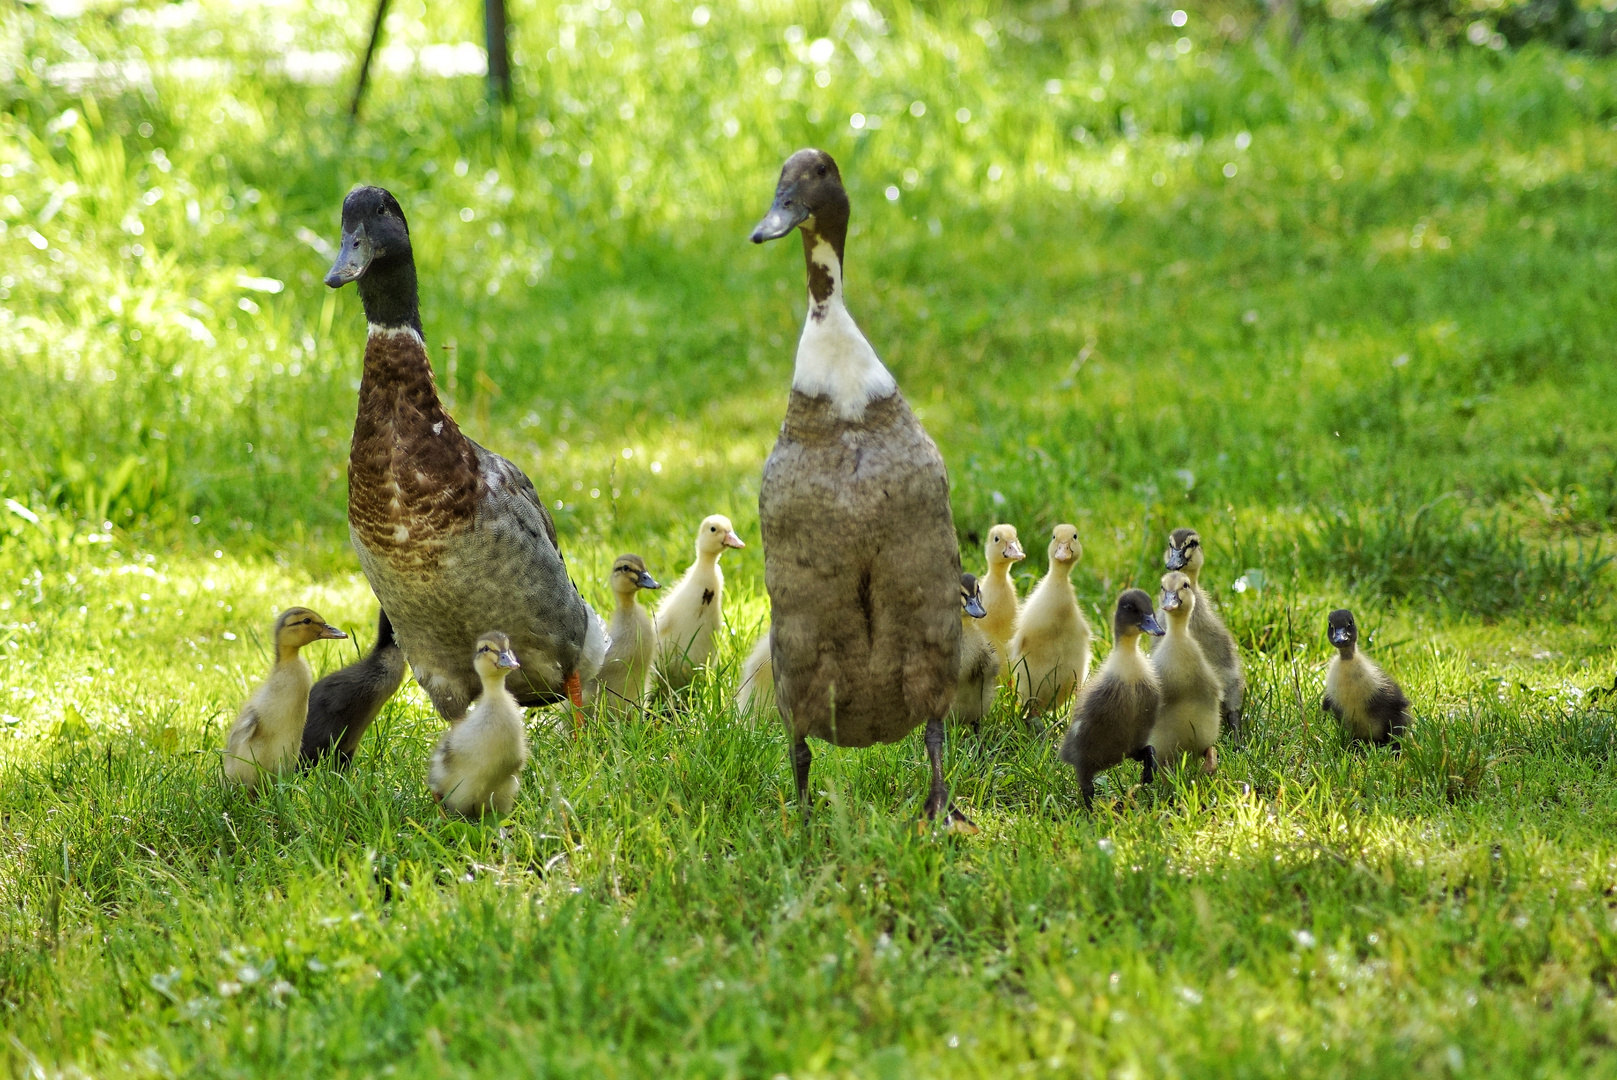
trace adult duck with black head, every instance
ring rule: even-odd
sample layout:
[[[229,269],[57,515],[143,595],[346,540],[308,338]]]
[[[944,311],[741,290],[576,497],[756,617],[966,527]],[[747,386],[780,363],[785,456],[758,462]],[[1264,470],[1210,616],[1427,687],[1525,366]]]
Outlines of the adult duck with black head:
[[[750,236],[756,244],[801,231],[810,293],[807,319],[798,345],[791,392],[781,432],[764,468],[759,500],[777,705],[790,730],[798,797],[807,815],[812,757],[808,737],[850,748],[896,742],[923,724],[932,777],[923,812],[948,828],[974,832],[974,826],[950,804],[942,768],[943,720],[955,700],[960,648],[960,564],[944,461],[844,304],[843,264],[850,205],[835,161],[823,151],[806,148],[786,160],[770,210]]]
[[[369,329],[348,471],[350,532],[360,563],[421,686],[445,720],[460,720],[484,686],[472,661],[480,635],[491,625],[503,627],[520,667],[507,684],[520,704],[531,707],[569,697],[581,705],[582,682],[596,675],[606,651],[606,629],[570,581],[551,519],[530,481],[516,465],[466,438],[439,398],[424,341],[410,235],[403,211],[394,196],[382,188],[360,186],[343,203],[341,250],[325,281],[332,289],[356,281]]]

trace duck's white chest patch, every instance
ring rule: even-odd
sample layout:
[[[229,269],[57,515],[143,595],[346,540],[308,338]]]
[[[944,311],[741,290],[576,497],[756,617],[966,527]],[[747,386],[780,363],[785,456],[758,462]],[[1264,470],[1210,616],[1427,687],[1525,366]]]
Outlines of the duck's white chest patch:
[[[798,348],[792,388],[809,396],[828,396],[838,417],[852,422],[862,418],[866,404],[896,392],[896,381],[877,356],[844,305],[841,292],[840,267],[833,249],[822,240],[814,249],[814,261],[829,271],[834,289],[825,300],[812,300]]]

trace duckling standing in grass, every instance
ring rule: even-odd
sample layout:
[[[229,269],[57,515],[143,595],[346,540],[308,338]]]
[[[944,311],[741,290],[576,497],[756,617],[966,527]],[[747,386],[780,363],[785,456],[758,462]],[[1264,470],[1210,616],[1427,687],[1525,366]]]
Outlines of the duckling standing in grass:
[[[1233,736],[1239,738],[1244,704],[1245,681],[1239,651],[1232,635],[1223,622],[1212,600],[1199,585],[1199,574],[1205,558],[1199,534],[1193,529],[1181,528],[1171,533],[1164,560],[1166,569],[1185,573],[1195,594],[1194,610],[1190,620],[1190,629],[1208,662],[1219,675],[1222,683],[1222,720]]]
[[[522,710],[506,686],[507,675],[520,666],[507,635],[493,631],[478,638],[473,664],[482,682],[482,691],[464,718],[443,734],[432,756],[427,779],[434,798],[444,808],[468,819],[477,819],[491,810],[498,817],[511,811],[519,786],[519,775],[528,757]]]
[[[339,769],[349,764],[363,735],[401,684],[407,666],[385,611],[379,614],[376,641],[365,657],[316,681],[309,695],[308,714],[301,741],[301,760],[304,765],[310,765],[334,750]]]
[[[1347,608],[1330,612],[1327,622],[1328,640],[1339,652],[1331,660],[1327,671],[1323,707],[1335,716],[1349,738],[1379,745],[1395,744],[1413,720],[1409,710],[1411,703],[1398,684],[1356,647],[1358,634],[1353,614]]]
[[[1198,596],[1187,574],[1172,571],[1162,577],[1161,606],[1167,621],[1165,638],[1153,648],[1149,658],[1160,682],[1161,698],[1158,714],[1150,739],[1159,768],[1177,767],[1189,754],[1203,758],[1203,770],[1211,776],[1218,764],[1216,745],[1220,729],[1223,681],[1207,660],[1191,628]]]
[[[993,645],[1001,666],[1000,677],[1009,681],[1010,642],[1016,631],[1020,602],[1011,574],[1012,566],[1026,557],[1014,526],[1001,523],[990,528],[985,545],[986,573],[981,582],[981,603],[987,614],[976,624]]]
[[[315,640],[347,638],[347,633],[329,625],[315,611],[297,606],[281,613],[275,621],[272,636],[276,659],[269,675],[242,708],[228,736],[224,765],[226,778],[253,790],[264,778],[292,769],[297,764],[314,675],[299,650]]]
[[[701,523],[696,543],[696,560],[658,608],[656,615],[657,652],[655,662],[655,679],[676,690],[690,684],[697,668],[705,664],[711,655],[714,635],[722,627],[723,577],[719,564],[720,557],[727,548],[745,548],[745,544],[734,531],[731,520],[722,515],[711,515]]]
[[[1021,609],[1010,647],[1010,664],[1019,703],[1028,714],[1041,714],[1061,707],[1087,677],[1091,656],[1092,632],[1079,607],[1069,574],[1082,554],[1075,527],[1069,523],[1055,526],[1048,550],[1050,568]]]
[[[1094,679],[1088,681],[1079,692],[1060,753],[1061,759],[1075,768],[1086,809],[1093,806],[1094,776],[1126,759],[1139,760],[1143,765],[1142,783],[1150,784],[1155,774],[1155,755],[1149,739],[1160,707],[1161,689],[1156,671],[1137,647],[1140,633],[1162,636],[1164,632],[1154,615],[1150,598],[1143,590],[1131,589],[1119,596],[1114,615],[1114,647]]]
[[[615,560],[609,584],[617,600],[609,628],[610,644],[598,678],[590,684],[586,697],[587,704],[598,700],[609,714],[621,717],[633,712],[643,700],[656,643],[656,630],[652,619],[636,598],[640,589],[660,589],[659,584],[649,573],[641,556],[626,553]]]
[[[735,698],[737,711],[744,716],[772,713],[775,708],[775,698],[770,627],[766,624],[762,633],[744,662]]]
[[[971,573],[962,573],[961,580],[962,630],[959,677],[952,714],[956,721],[976,727],[992,708],[1001,664],[993,643],[980,627],[986,614],[978,581]]]

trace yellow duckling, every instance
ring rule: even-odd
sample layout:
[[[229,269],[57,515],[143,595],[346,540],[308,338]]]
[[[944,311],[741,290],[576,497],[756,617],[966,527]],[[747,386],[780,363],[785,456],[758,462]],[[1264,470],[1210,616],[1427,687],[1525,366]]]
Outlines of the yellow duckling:
[[[980,601],[987,614],[976,624],[993,646],[999,659],[1002,679],[1009,679],[1010,643],[1016,631],[1020,600],[1010,573],[1014,564],[1025,558],[1015,527],[1002,523],[993,526],[989,531],[985,546],[986,572],[981,582]]]
[[[274,623],[272,639],[277,657],[269,675],[242,708],[228,736],[224,765],[226,778],[253,790],[267,777],[293,769],[298,763],[313,677],[309,664],[300,656],[300,649],[316,640],[347,638],[344,632],[327,624],[314,610],[296,606],[281,613]]]
[[[962,631],[959,677],[952,714],[954,720],[976,727],[992,708],[1001,664],[993,643],[980,627],[986,615],[978,580],[971,573],[962,573],[961,577]]]
[[[1223,680],[1206,657],[1193,629],[1194,610],[1198,602],[1197,591],[1187,574],[1172,571],[1162,577],[1161,607],[1166,616],[1166,634],[1149,655],[1161,687],[1160,707],[1150,740],[1159,768],[1176,768],[1188,755],[1202,757],[1204,771],[1210,775],[1217,769],[1218,758],[1216,744],[1220,734]]]
[[[1076,528],[1070,524],[1056,525],[1048,550],[1049,570],[1022,607],[1010,646],[1011,670],[1019,702],[1027,713],[1039,714],[1058,709],[1087,678],[1090,663],[1092,632],[1080,609],[1070,579],[1071,570],[1082,555]]]
[[[720,557],[727,548],[745,548],[745,544],[735,532],[729,518],[713,514],[701,523],[696,541],[696,560],[659,606],[656,615],[657,652],[654,664],[654,678],[674,689],[685,687],[692,681],[696,669],[704,665],[712,653],[714,636],[722,626],[723,576],[719,564]]]
[[[1364,741],[1377,745],[1396,744],[1412,722],[1411,703],[1398,684],[1357,647],[1358,632],[1353,615],[1349,609],[1338,609],[1328,614],[1328,642],[1339,651],[1330,661],[1325,684],[1324,708],[1335,716],[1350,739]]]
[[[502,817],[511,811],[520,785],[519,776],[528,756],[522,709],[505,685],[507,674],[520,666],[506,634],[491,631],[477,640],[473,665],[481,681],[483,690],[464,717],[444,733],[430,759],[428,782],[434,798],[445,809],[472,820],[490,811]]]
[[[598,701],[609,715],[621,717],[634,712],[643,700],[656,644],[656,631],[652,618],[638,602],[637,593],[643,589],[657,590],[661,586],[649,573],[641,556],[625,553],[615,560],[609,583],[617,602],[609,626],[610,644],[599,675],[591,684],[586,697],[587,705]]]
[[[770,628],[766,623],[763,632],[744,662],[735,700],[738,713],[744,717],[774,715],[775,699]]]

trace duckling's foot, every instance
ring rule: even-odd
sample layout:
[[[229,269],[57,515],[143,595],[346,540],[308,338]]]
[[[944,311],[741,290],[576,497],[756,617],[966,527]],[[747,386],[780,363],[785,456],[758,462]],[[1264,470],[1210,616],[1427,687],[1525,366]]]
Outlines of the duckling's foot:
[[[1209,746],[1204,753],[1203,768],[1204,773],[1210,776],[1216,773],[1219,761],[1218,754],[1216,746]]]

